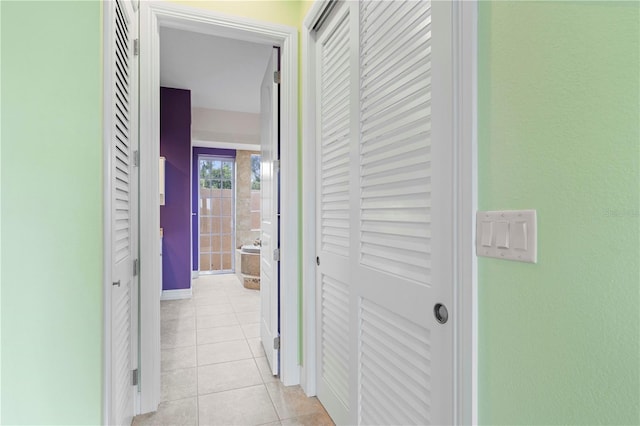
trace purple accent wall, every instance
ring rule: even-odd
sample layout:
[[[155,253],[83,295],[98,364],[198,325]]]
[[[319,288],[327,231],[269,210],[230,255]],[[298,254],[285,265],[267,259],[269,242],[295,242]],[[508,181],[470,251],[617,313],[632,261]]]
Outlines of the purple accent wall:
[[[199,193],[198,195],[199,179],[198,155],[208,155],[220,157],[235,158],[236,156],[236,150],[226,149],[209,148],[193,147],[192,182],[192,213],[192,233],[193,237],[192,242],[192,254],[193,252],[192,264],[193,271],[197,271],[199,268],[199,246],[198,242],[199,236],[198,224],[199,218],[198,205]]]
[[[160,87],[160,155],[166,157],[165,170],[165,205],[160,207],[160,225],[163,229],[163,281],[162,286],[163,290],[184,289],[191,288],[190,229],[190,197],[191,113],[190,90],[185,90]]]

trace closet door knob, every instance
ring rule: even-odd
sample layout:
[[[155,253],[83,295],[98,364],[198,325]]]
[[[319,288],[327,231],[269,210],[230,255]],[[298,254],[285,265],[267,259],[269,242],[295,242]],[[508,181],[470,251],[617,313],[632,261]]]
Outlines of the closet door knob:
[[[448,320],[448,311],[445,305],[441,304],[442,303],[437,303],[434,307],[434,315],[437,321],[441,324],[445,324]]]

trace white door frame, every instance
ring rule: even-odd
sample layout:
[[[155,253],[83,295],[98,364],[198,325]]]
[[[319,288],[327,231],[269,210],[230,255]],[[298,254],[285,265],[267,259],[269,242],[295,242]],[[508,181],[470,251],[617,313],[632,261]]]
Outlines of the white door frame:
[[[454,424],[477,424],[477,265],[474,246],[475,214],[477,207],[477,7],[477,1],[455,0],[453,4],[453,36],[454,51],[452,55],[454,74],[454,150],[455,160],[452,175],[457,194],[454,218],[455,229],[454,254],[454,316],[456,327],[454,331]],[[304,361],[301,373],[301,385],[308,396],[316,395],[316,219],[315,180],[316,174],[315,83],[315,39],[312,33],[314,27],[329,4],[330,0],[316,0],[305,17],[302,30],[303,126],[302,160],[303,168],[303,193],[302,216],[305,223],[303,230],[303,347]]]
[[[298,45],[296,28],[248,19],[161,1],[140,2],[140,208],[141,225],[140,229],[141,277],[141,372],[141,413],[157,410],[160,399],[160,302],[157,287],[159,276],[159,196],[158,191],[159,123],[159,27],[163,26],[281,47],[282,68],[281,101],[281,274],[280,318],[282,341],[280,379],[287,385],[299,384],[300,368],[298,364],[298,142],[297,132],[298,112]]]

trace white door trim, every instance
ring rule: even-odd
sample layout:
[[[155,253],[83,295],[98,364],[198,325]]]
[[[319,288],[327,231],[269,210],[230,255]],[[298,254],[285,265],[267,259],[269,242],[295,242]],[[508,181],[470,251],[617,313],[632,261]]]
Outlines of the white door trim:
[[[477,208],[477,19],[477,1],[455,0],[453,7],[453,30],[454,103],[455,166],[452,172],[457,195],[455,218],[456,235],[455,240],[455,281],[454,286],[455,304],[454,308],[456,327],[454,334],[454,424],[477,424],[477,270],[474,246],[475,212]],[[316,0],[305,17],[302,30],[303,126],[302,160],[303,166],[303,192],[302,215],[305,225],[303,231],[303,349],[304,359],[301,375],[301,385],[308,396],[316,395],[316,319],[315,315],[316,257],[316,223],[315,178],[316,174],[315,127],[315,40],[312,34],[314,26],[330,2],[326,0]]]
[[[141,77],[140,92],[141,107],[140,120],[140,185],[141,191],[140,214],[144,219],[141,223],[141,378],[141,412],[156,411],[160,398],[160,304],[157,282],[159,278],[159,195],[157,190],[159,146],[159,27],[164,26],[281,47],[281,64],[282,72],[281,95],[281,278],[280,320],[282,341],[281,352],[281,380],[287,385],[299,384],[300,372],[298,361],[298,142],[297,132],[298,110],[298,51],[297,28],[263,22],[165,2],[141,2],[140,29],[140,73]]]
[[[477,297],[477,258],[475,254],[475,214],[477,210],[477,171],[478,167],[477,152],[477,41],[478,1],[455,0],[453,7],[453,41],[454,97],[455,173],[454,182],[457,188],[456,215],[455,219],[457,236],[455,244],[455,284],[454,288],[456,328],[454,334],[454,372],[455,376],[454,391],[454,424],[474,425],[478,423],[477,396],[477,338],[478,334]]]

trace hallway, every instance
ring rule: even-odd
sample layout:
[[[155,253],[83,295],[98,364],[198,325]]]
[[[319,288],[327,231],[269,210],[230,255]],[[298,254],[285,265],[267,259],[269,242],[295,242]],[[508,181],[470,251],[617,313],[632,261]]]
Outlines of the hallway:
[[[334,425],[317,398],[307,398],[299,386],[285,387],[270,372],[259,338],[260,299],[258,291],[245,289],[234,274],[202,276],[193,281],[193,299],[161,301],[161,350],[162,354],[161,403],[157,412],[135,417],[132,425]]]

